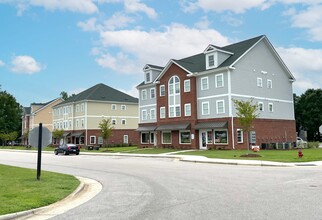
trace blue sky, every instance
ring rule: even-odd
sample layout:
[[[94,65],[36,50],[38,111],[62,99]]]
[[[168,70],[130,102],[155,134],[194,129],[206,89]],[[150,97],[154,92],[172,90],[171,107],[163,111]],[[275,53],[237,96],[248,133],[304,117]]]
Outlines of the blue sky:
[[[69,94],[78,93],[98,83],[103,83],[137,97],[136,85],[143,81],[142,69],[146,63],[164,66],[171,58],[178,59],[201,52],[210,44],[222,46],[263,34],[267,36],[297,80],[293,85],[294,92],[300,95],[309,88],[322,88],[322,0],[216,0],[89,0],[0,0],[0,81],[1,89],[11,93],[23,107],[35,102],[46,102],[59,97],[60,91],[65,91]]]

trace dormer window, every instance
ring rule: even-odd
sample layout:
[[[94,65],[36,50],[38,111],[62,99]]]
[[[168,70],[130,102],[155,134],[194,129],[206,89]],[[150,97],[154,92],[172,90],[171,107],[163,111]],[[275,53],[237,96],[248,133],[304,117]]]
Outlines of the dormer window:
[[[217,53],[215,52],[213,53],[207,54],[206,57],[206,67],[207,69],[216,68],[217,66]]]
[[[145,75],[145,81],[146,83],[150,83],[151,81],[151,72],[149,71],[150,72],[146,72]]]

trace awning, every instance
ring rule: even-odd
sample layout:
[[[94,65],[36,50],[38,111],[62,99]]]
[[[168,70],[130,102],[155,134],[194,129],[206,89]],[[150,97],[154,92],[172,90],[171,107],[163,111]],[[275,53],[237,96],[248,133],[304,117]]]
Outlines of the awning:
[[[154,131],[156,128],[156,126],[147,126],[145,127],[140,127],[135,130],[137,131]]]
[[[84,136],[84,132],[76,132],[71,135],[73,137],[77,137]]]
[[[70,136],[71,133],[69,132],[67,132],[63,134],[63,138],[64,137]]]
[[[157,131],[170,130],[186,130],[190,128],[190,123],[178,123],[176,124],[171,124],[161,125],[156,128]]]
[[[200,123],[196,124],[195,129],[205,129],[220,128],[227,128],[227,121],[223,121],[225,122],[208,122]]]

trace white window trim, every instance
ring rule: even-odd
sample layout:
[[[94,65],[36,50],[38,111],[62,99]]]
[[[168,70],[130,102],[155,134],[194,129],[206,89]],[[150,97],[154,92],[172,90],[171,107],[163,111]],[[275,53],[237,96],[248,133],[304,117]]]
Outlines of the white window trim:
[[[160,89],[159,94],[160,92],[159,96],[160,94],[160,97],[165,96],[165,85],[160,85]],[[162,95],[161,91],[163,90],[161,88],[163,88],[164,94]]]
[[[156,95],[155,92],[155,88],[151,88],[150,91],[150,99],[154,99]],[[154,91],[153,95],[154,93],[154,97],[152,97],[152,90]]]
[[[160,106],[160,117],[161,119],[166,118],[166,109],[163,105],[161,108]],[[162,115],[162,110],[164,113],[164,118]]]
[[[117,110],[117,108],[116,104],[112,104],[111,106],[111,110],[114,110],[112,111]]]
[[[261,87],[262,89],[263,85],[263,81],[262,78],[258,77],[257,78],[257,87]]]
[[[147,98],[147,90],[145,89],[143,89],[141,93],[141,100],[146,100]],[[144,96],[145,93],[145,98]]]
[[[258,110],[264,112],[264,103],[262,102],[258,102]],[[262,110],[260,110],[260,105],[262,105]]]
[[[244,143],[243,136],[243,130],[241,129],[237,129],[237,134],[236,135],[237,139],[237,143]],[[241,132],[241,141],[238,141],[238,132]]]
[[[274,107],[273,103],[268,103],[268,111],[270,112],[274,112]],[[271,105],[271,109],[270,107]]]
[[[150,119],[156,119],[156,110],[157,109],[154,108],[150,109]],[[154,114],[151,113],[154,111]],[[153,117],[152,118],[152,116],[153,116]]]
[[[267,79],[267,87],[268,89],[272,89],[273,88],[272,81],[273,80]]]
[[[202,115],[208,115],[210,114],[210,106],[209,102],[202,102],[202,107],[201,105],[202,109]],[[209,113],[205,114],[204,109],[204,104],[207,104],[208,106],[208,112]]]
[[[191,115],[191,103],[188,103],[184,105],[185,116],[192,116]],[[187,112],[187,106],[190,106],[190,114],[188,115]]]
[[[126,119],[121,119],[121,125],[122,125],[126,125]],[[124,124],[123,123],[124,120]]]
[[[147,72],[146,71],[145,78],[145,82],[147,83],[151,83],[152,81],[152,76],[151,71]],[[147,80],[147,75],[149,75],[149,80]]]
[[[147,110],[142,110],[142,119],[141,117],[142,121],[144,121],[148,119]],[[144,119],[144,114],[146,117]],[[144,113],[145,111],[145,114]]]
[[[90,136],[90,144],[96,144],[96,136]],[[94,142],[92,142],[92,137],[94,137]]]
[[[185,144],[190,145],[191,143],[191,131],[189,130],[180,130],[179,133],[179,144]],[[188,143],[182,143],[181,138],[181,133],[183,133],[184,132],[189,132],[190,134],[190,142]]]
[[[181,117],[181,102],[180,95],[181,97],[180,79],[176,74],[169,79],[168,86],[169,91],[168,92],[168,102],[169,104],[171,99],[173,102],[173,104],[172,105],[168,104],[168,110],[169,108],[168,115],[169,113],[169,118]],[[171,112],[170,109],[173,108],[174,108],[174,114],[175,115],[171,116]],[[177,84],[179,88],[179,92],[177,94],[176,90],[176,86]],[[173,87],[173,94],[170,93],[170,88]],[[178,115],[176,109],[179,108],[179,113]],[[179,97],[178,101],[176,103],[176,97]],[[173,83],[171,85],[170,82],[172,79],[173,81]],[[176,82],[176,77],[179,81],[179,82]]]
[[[115,119],[111,119],[111,124],[114,125],[118,124],[117,123],[117,120]],[[113,120],[115,123],[113,124]]]
[[[150,140],[149,139],[149,134],[150,136],[149,132],[141,132],[140,134],[140,138],[141,144],[149,144]],[[142,139],[142,134],[148,134],[148,141],[147,142],[143,142]]]
[[[121,110],[125,111],[126,109],[126,105],[121,105]],[[124,108],[124,109],[123,110],[123,108]]]
[[[188,80],[184,80],[184,92],[190,92],[191,90],[191,84],[190,79],[186,79]],[[190,85],[187,87],[189,87],[187,90],[186,85]]]
[[[208,90],[209,88],[209,81],[208,77],[202,77],[200,83],[201,81],[201,90]],[[205,79],[207,83],[206,84],[206,88],[203,88],[203,80]]]
[[[228,129],[214,129],[213,133],[214,137],[213,143],[217,145],[220,144],[224,145],[228,145],[229,143],[229,136]],[[227,135],[227,143],[222,143],[216,142],[216,134],[215,136],[216,131],[226,131]]]
[[[162,145],[163,144],[172,144],[172,132],[170,131],[162,131],[161,136]],[[163,133],[170,133],[170,142],[168,143],[163,142]]]
[[[123,135],[123,142],[124,144],[128,144],[129,142],[129,140],[128,135]],[[125,139],[125,137],[126,137],[126,138]],[[125,140],[126,140],[126,141],[125,142]]]
[[[223,73],[219,74],[216,74],[215,77],[215,82],[216,88],[220,88],[224,87],[224,77]],[[221,77],[222,79],[222,85],[220,86],[218,86],[218,77]]]
[[[219,114],[224,114],[225,112],[225,101],[223,100],[217,100],[216,103],[216,113]],[[219,112],[219,107],[218,103],[219,103],[222,102],[223,104],[223,112]]]
[[[206,69],[209,69],[217,67],[218,63],[217,58],[217,53],[213,52],[206,55]],[[209,57],[212,56],[214,57],[214,65],[210,66],[209,63]]]

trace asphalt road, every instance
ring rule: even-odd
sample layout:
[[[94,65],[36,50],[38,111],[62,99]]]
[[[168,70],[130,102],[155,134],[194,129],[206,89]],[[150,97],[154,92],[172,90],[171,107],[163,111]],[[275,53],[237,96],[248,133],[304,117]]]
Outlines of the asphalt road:
[[[194,219],[239,219],[284,219],[322,219],[322,167],[270,167],[223,165],[180,162],[172,159],[138,158],[133,157],[73,155],[68,156],[49,154],[43,154],[42,163],[42,169],[96,179],[103,185],[102,191],[95,197],[82,205],[52,219],[56,220],[77,219],[133,219],[137,220],[148,219]],[[33,153],[21,153],[0,151],[0,163],[5,164],[31,168],[36,168],[37,155]]]

